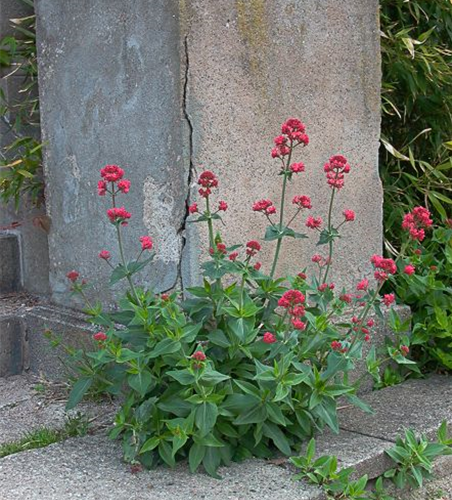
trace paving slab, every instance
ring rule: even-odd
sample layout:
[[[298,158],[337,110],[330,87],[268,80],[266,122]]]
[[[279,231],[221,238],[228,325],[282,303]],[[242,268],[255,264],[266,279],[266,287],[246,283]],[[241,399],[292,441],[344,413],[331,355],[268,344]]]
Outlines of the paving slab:
[[[79,414],[84,415],[87,421],[91,421],[94,428],[112,423],[115,406],[107,402],[102,404],[87,402],[80,405],[75,409],[68,412],[65,409],[65,399],[47,394],[38,392],[34,388],[40,381],[36,377],[28,376],[15,376],[6,378],[0,378],[0,444],[16,441],[29,432],[42,427],[57,429],[63,428],[69,417]]]
[[[320,500],[324,495],[315,488],[292,480],[292,472],[286,469],[261,460],[251,460],[219,469],[224,480],[216,480],[202,473],[190,474],[186,464],[180,464],[174,469],[159,468],[153,471],[143,471],[132,475],[130,466],[123,463],[120,445],[101,435],[72,439],[52,445],[46,448],[28,451],[6,457],[0,460],[0,499],[5,500],[152,500],[190,500],[194,499],[215,500]]]
[[[375,411],[374,415],[367,414],[351,407],[343,410],[340,414],[340,425],[341,429],[372,437],[394,442],[397,436],[401,435],[405,428],[413,428],[420,433],[424,433],[430,438],[434,438],[437,430],[443,419],[452,425],[452,377],[445,375],[435,375],[425,379],[411,380],[399,385],[368,394],[364,399]]]

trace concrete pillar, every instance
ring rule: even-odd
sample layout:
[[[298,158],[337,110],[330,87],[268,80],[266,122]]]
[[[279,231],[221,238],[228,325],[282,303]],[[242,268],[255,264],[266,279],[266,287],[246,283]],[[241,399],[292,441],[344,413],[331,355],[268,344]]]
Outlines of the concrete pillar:
[[[187,110],[193,129],[193,164],[210,168],[220,176],[220,196],[229,202],[230,208],[224,217],[226,224],[226,244],[244,243],[249,239],[262,237],[268,224],[264,217],[251,211],[251,205],[256,199],[268,198],[279,202],[280,192],[279,162],[269,157],[273,138],[280,133],[280,125],[287,117],[297,117],[306,124],[311,143],[296,157],[306,164],[306,172],[297,176],[290,186],[288,200],[301,193],[312,197],[313,215],[326,215],[330,191],[322,167],[332,154],[342,153],[349,159],[352,169],[338,198],[336,217],[339,222],[343,219],[342,210],[348,208],[356,211],[357,221],[344,226],[332,278],[343,283],[356,281],[368,268],[371,254],[382,252],[382,190],[377,167],[380,126],[380,55],[378,19],[378,0],[292,0],[224,0],[220,2],[201,0],[184,0],[181,14],[189,63],[188,75]],[[318,236],[311,233],[311,239],[285,243],[279,273],[297,273],[307,264],[314,253],[326,253],[326,247],[314,247]],[[275,242],[265,243],[263,261],[267,270],[274,251]],[[300,223],[294,230],[302,232],[310,231]],[[191,269],[197,265],[193,255]]]
[[[155,239],[157,256],[153,268],[141,277],[143,283],[161,292],[178,285],[180,257],[183,244],[182,236],[188,191],[188,169],[184,161],[183,113],[181,103],[180,46],[178,12],[178,2],[174,0],[139,0],[128,2],[120,0],[37,0],[41,111],[43,139],[48,142],[45,157],[46,198],[51,227],[49,236],[50,256],[50,279],[54,301],[67,303],[67,272],[75,268],[93,284],[96,297],[110,298],[101,291],[111,271],[96,258],[100,250],[111,250],[116,260],[114,229],[105,216],[106,200],[98,196],[96,187],[100,168],[107,164],[117,164],[125,169],[132,185],[129,195],[120,200],[134,216],[125,233],[125,246],[129,255],[136,255],[139,248],[139,236],[150,234]]]

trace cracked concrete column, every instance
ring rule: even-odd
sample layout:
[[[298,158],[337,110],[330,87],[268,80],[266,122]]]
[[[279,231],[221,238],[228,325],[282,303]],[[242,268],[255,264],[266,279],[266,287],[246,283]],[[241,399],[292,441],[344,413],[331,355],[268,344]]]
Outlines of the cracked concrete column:
[[[349,159],[352,169],[339,196],[335,216],[337,221],[342,221],[342,212],[345,208],[356,210],[357,220],[343,227],[344,236],[338,244],[339,249],[333,270],[333,279],[342,283],[354,282],[369,270],[369,256],[382,251],[382,189],[377,169],[380,123],[380,57],[378,15],[378,0],[233,0],[212,1],[202,0],[183,0],[181,4],[181,20],[186,39],[189,63],[186,108],[193,130],[193,163],[199,170],[209,168],[220,176],[220,197],[229,202],[230,208],[224,217],[227,227],[223,232],[227,245],[262,237],[267,223],[264,217],[251,211],[251,205],[257,199],[268,198],[279,202],[280,191],[279,162],[270,158],[273,137],[279,134],[281,123],[288,117],[298,117],[306,124],[311,143],[297,158],[306,164],[306,173],[296,176],[290,186],[288,200],[299,193],[312,196],[313,215],[326,216],[330,192],[322,167],[331,155],[342,152]],[[278,274],[299,272],[316,252],[326,252],[325,247],[315,247],[316,234],[311,240],[285,242]],[[190,281],[196,274],[199,245],[189,244],[184,269]],[[275,243],[265,243],[263,256],[264,268],[268,271]],[[196,241],[198,226],[190,230],[189,241]],[[309,232],[300,221],[295,230]]]
[[[108,281],[109,269],[97,257],[100,250],[110,250],[118,260],[114,236],[114,229],[105,216],[106,199],[95,194],[100,168],[106,164],[117,164],[125,169],[132,184],[130,194],[121,196],[118,202],[133,214],[131,222],[124,232],[127,253],[135,257],[140,246],[138,237],[149,234],[154,238],[157,256],[153,268],[141,276],[141,282],[160,291],[174,287],[178,282],[188,183],[188,169],[184,160],[184,126],[181,97],[180,48],[178,2],[165,0],[138,0],[131,2],[120,0],[37,0],[41,111],[43,139],[48,142],[45,152],[45,165],[47,208],[52,223],[49,236],[50,256],[50,276],[53,300],[68,304],[66,273],[74,268],[93,284],[96,298],[111,299],[101,286]]]

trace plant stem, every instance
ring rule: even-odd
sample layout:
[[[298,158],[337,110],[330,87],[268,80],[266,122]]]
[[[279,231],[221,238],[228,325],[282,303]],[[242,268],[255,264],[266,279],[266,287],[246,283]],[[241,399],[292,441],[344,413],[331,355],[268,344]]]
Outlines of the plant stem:
[[[281,202],[279,224],[278,228],[281,232],[283,227],[284,214],[285,202],[285,198],[287,183],[287,177],[286,172],[289,168],[292,154],[292,143],[290,149],[287,161],[285,165],[284,172],[284,178],[282,188]],[[276,250],[270,274],[270,277],[273,278],[276,268],[282,243],[282,237],[280,237],[277,242]]]
[[[210,248],[212,248],[215,252],[215,244],[214,240],[213,223],[211,217],[209,198],[207,195],[206,200],[206,214],[208,219],[209,241]]]
[[[334,188],[333,188],[330,200],[328,215],[328,232],[331,239],[332,217],[332,212],[335,194],[336,189]],[[329,244],[329,248],[328,261],[326,270],[322,283],[326,283],[326,282],[329,272],[331,266],[331,262],[333,253],[333,241],[334,240],[330,239]]]
[[[127,271],[126,277],[129,283],[132,292],[136,300],[138,306],[140,303],[140,301],[134,285],[128,270],[127,264],[125,259],[122,238],[121,231],[119,225],[120,224],[116,224],[117,236],[121,260],[124,267]]]

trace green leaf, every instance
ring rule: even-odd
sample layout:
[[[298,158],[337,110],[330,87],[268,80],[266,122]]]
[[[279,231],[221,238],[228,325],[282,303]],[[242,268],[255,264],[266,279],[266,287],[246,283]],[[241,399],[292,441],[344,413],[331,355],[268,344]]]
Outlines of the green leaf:
[[[190,472],[194,473],[197,469],[203,460],[205,455],[206,449],[205,447],[195,443],[191,447],[189,453],[188,462],[189,460],[189,466]]]
[[[231,346],[231,344],[229,340],[225,334],[222,330],[217,329],[210,332],[209,331],[208,338],[209,342],[211,342],[216,345],[226,348]]]
[[[89,377],[83,377],[78,380],[74,385],[70,393],[68,401],[66,405],[67,410],[73,409],[82,399],[91,386],[93,382],[93,378]]]
[[[194,377],[188,370],[184,369],[185,370],[172,371],[166,372],[167,375],[176,380],[182,385],[190,385],[194,383],[195,382],[195,378]]]
[[[127,380],[130,387],[140,393],[141,396],[144,397],[152,383],[152,374],[147,370],[143,370],[136,374],[130,374]]]
[[[207,385],[212,386],[224,381],[230,379],[230,377],[231,376],[225,375],[217,371],[211,369],[207,369],[202,375],[201,378],[202,382]]]
[[[264,434],[272,440],[275,445],[284,455],[288,456],[292,453],[290,445],[287,439],[284,434],[279,427],[275,424],[270,422],[266,422],[263,426],[263,430]]]
[[[180,350],[181,346],[180,342],[174,340],[170,338],[166,338],[158,342],[147,357],[150,359],[156,358],[163,355],[174,353]]]
[[[205,436],[212,430],[215,425],[218,414],[218,408],[214,403],[205,402],[199,405],[198,405],[195,411],[195,423],[201,433],[201,436]]]
[[[244,412],[235,419],[234,424],[238,425],[242,425],[254,423],[260,423],[264,422],[267,418],[267,411],[265,406],[261,403]]]
[[[154,436],[150,438],[145,442],[140,450],[140,454],[150,451],[158,447],[160,443],[160,437],[156,436]]]

